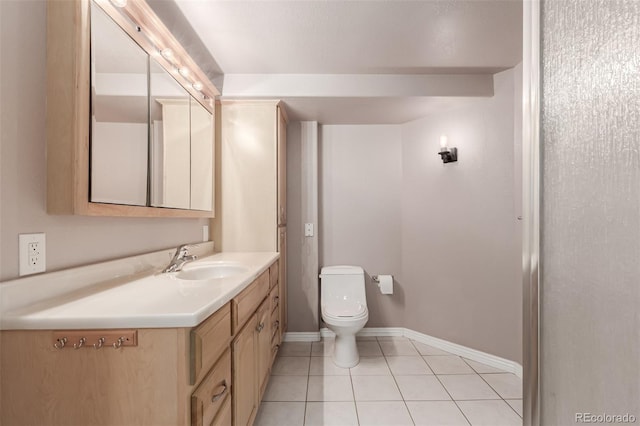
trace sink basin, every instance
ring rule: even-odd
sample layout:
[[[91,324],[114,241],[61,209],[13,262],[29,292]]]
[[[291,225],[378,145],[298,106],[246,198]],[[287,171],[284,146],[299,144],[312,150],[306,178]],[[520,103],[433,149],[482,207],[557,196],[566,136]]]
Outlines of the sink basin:
[[[206,264],[194,265],[184,269],[176,274],[176,278],[186,280],[198,280],[221,279],[244,273],[249,271],[249,269],[243,265],[231,263],[210,263]]]

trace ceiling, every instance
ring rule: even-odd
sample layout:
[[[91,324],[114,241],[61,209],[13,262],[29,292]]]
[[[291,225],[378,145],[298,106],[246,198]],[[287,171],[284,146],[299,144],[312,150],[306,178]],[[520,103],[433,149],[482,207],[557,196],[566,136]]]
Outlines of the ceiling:
[[[466,79],[464,86],[458,83],[467,76],[488,75],[513,67],[522,60],[522,4],[520,0],[342,1],[258,1],[174,0],[177,7],[215,62],[212,68],[222,75],[214,80],[225,98],[280,98],[285,100],[291,118],[298,120],[315,120],[325,123],[402,123],[427,114],[435,108],[453,107],[467,97],[487,96],[492,93],[491,79]],[[344,90],[357,85],[358,90]]]

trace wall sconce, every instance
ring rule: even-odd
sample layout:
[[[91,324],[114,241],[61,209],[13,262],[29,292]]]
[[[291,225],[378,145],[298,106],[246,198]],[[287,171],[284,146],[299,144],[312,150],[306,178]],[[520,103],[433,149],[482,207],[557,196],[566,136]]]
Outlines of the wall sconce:
[[[457,162],[457,148],[454,147],[450,148],[447,147],[448,139],[446,135],[442,135],[440,138],[440,152],[437,154],[441,156],[443,163]]]

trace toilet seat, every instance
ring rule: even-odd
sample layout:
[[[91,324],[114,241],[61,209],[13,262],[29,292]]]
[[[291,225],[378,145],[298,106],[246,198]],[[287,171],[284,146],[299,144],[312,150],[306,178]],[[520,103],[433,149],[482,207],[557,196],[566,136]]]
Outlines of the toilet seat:
[[[356,320],[364,318],[369,314],[366,306],[358,302],[342,301],[329,305],[322,306],[322,315],[325,317],[337,320]]]

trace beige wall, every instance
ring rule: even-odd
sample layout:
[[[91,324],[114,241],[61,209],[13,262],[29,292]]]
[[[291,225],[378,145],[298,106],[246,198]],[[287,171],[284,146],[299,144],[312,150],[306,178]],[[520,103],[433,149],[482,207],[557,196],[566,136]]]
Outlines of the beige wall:
[[[619,415],[630,414],[640,420],[640,81],[638,74],[638,47],[640,43],[640,1],[598,1],[569,0],[561,2],[542,2],[542,148],[543,154],[541,231],[541,356],[541,424],[553,426],[575,424],[575,413]]]
[[[403,126],[402,253],[402,274],[406,295],[405,327],[509,359],[521,362],[521,269],[520,222],[516,219],[520,212],[520,192],[515,190],[514,125],[514,70],[495,75],[495,97],[470,102],[466,108],[434,114]],[[459,159],[457,163],[443,164],[439,156],[439,135],[448,134],[450,146],[458,147]]]
[[[401,276],[401,190],[402,171],[401,148],[401,127],[393,125],[339,125],[335,126],[323,125],[321,129],[319,178],[320,184],[319,198],[320,202],[320,243],[319,266],[352,264],[362,266],[367,274],[366,286],[367,302],[370,313],[368,327],[393,326],[402,326],[405,310],[405,297],[404,282]],[[394,295],[382,295],[369,276],[379,274],[392,274],[397,281]]]
[[[0,201],[0,281],[18,277],[18,233],[45,232],[47,239],[47,267],[48,271],[170,247],[186,242],[202,241],[202,226],[208,222],[203,219],[147,219],[101,218],[47,215],[45,203],[45,110],[46,104],[55,107],[55,100],[44,98],[46,82],[46,2],[39,1],[0,1],[0,96]]]

